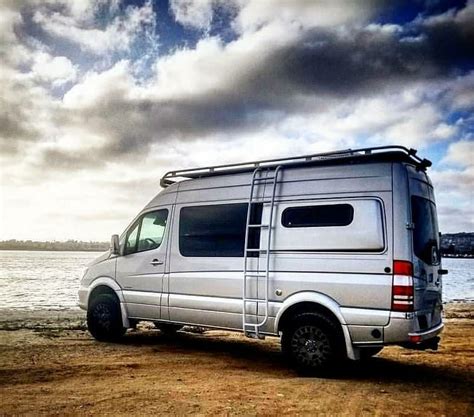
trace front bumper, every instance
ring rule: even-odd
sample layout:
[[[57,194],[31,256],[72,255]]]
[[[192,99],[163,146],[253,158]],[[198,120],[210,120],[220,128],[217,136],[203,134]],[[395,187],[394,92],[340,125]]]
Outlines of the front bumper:
[[[78,303],[77,303],[80,308],[84,310],[87,310],[88,298],[88,288],[82,287],[78,290]]]

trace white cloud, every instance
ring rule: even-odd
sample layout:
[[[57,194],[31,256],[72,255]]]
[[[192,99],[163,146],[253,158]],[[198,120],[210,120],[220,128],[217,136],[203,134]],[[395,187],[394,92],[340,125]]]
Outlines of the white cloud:
[[[185,26],[193,27],[202,30],[209,30],[213,15],[213,8],[217,1],[215,0],[171,0],[170,5],[170,9],[174,16],[176,21]]]
[[[41,26],[43,30],[58,38],[68,40],[79,45],[82,50],[98,54],[114,51],[128,51],[136,37],[150,26],[154,25],[155,17],[152,4],[149,0],[141,7],[135,7],[131,6],[127,7],[123,16],[119,15],[111,20],[104,29],[95,27],[94,16],[89,14],[81,15],[76,8],[70,8],[75,12],[70,14],[65,14],[57,12],[53,12],[49,9],[36,11],[33,17],[34,21]]]
[[[450,145],[445,156],[442,161],[444,163],[455,165],[463,167],[474,167],[474,141],[469,141],[465,140],[463,141],[455,142]]]
[[[236,19],[235,24],[236,28],[241,32],[246,32],[258,30],[263,26],[277,22],[284,25],[295,24],[303,27],[307,29],[318,27],[333,27],[347,23],[360,23],[366,21],[374,12],[376,2],[355,0],[350,2],[338,0],[244,0],[240,1],[241,9]]]
[[[465,140],[452,143],[448,148],[445,156],[441,162],[441,167],[448,164],[451,168],[442,169],[436,168],[430,173],[436,192],[441,229],[444,232],[474,231],[474,142]]]
[[[470,110],[474,109],[474,71],[472,71],[466,75],[457,77],[456,79],[449,83],[449,89],[447,93],[448,98],[450,101],[450,105],[456,110]]]
[[[444,233],[451,232],[474,231],[474,164],[464,169],[450,169],[439,171],[435,169],[429,173],[433,183],[436,195],[440,226],[440,230]]]
[[[40,81],[50,82],[54,86],[60,86],[66,83],[74,81],[77,76],[77,69],[68,58],[61,56],[54,57],[47,53],[43,52],[39,52],[34,55],[34,62],[31,69],[32,74],[34,78]]]
[[[119,61],[110,69],[99,73],[95,72],[88,73],[81,82],[76,84],[64,95],[63,102],[66,109],[76,110],[82,108],[90,108],[98,105],[101,100],[110,100],[111,97],[119,95],[128,98],[132,92],[135,85],[131,73],[130,65],[128,61]]]

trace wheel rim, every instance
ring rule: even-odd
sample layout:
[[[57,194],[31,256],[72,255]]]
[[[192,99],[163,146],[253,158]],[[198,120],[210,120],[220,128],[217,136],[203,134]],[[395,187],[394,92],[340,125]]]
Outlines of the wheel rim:
[[[312,366],[319,366],[327,362],[331,355],[331,346],[328,336],[320,329],[317,327],[308,325],[298,328],[294,333],[291,342],[292,351],[297,361],[301,364]]]
[[[105,304],[98,304],[94,309],[94,320],[97,326],[105,330],[109,330],[112,326],[112,312],[110,308]]]

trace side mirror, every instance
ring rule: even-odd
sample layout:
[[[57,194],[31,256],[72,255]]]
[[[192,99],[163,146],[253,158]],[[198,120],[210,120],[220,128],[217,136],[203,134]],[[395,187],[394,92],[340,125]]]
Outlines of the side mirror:
[[[111,236],[110,251],[112,255],[118,255],[120,254],[120,250],[119,237],[117,234],[115,234]]]

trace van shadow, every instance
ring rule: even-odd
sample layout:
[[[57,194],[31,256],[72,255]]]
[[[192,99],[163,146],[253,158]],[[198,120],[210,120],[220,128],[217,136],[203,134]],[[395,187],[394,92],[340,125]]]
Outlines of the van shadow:
[[[419,385],[428,390],[432,389],[438,392],[444,390],[450,393],[458,389],[467,392],[469,384],[474,382],[474,373],[467,368],[463,369],[459,369],[449,366],[449,364],[429,364],[416,362],[417,358],[412,358],[410,363],[404,362],[389,358],[375,357],[363,362],[355,361],[348,361],[345,366],[338,370],[337,378],[348,379],[356,381],[375,381],[383,383],[404,384],[410,384]]]
[[[139,331],[127,334],[122,343],[127,345],[140,346],[154,346],[156,351],[192,355],[209,356],[216,360],[221,359],[226,360],[226,369],[243,369],[270,376],[298,377],[286,362],[281,352],[277,341],[263,342],[238,337],[234,338],[227,335],[199,334],[180,332],[171,337],[165,335],[158,331]],[[448,394],[452,395],[458,392],[467,392],[467,387],[470,383],[474,383],[474,373],[467,367],[463,369],[451,367],[449,363],[443,364],[429,364],[417,363],[415,358],[409,363],[394,359],[379,357],[375,357],[363,362],[353,361],[343,361],[330,379],[337,380],[399,384],[412,384],[421,387],[425,390],[444,391]]]
[[[292,371],[285,364],[279,348],[279,344],[270,342],[270,343],[236,337],[228,336],[228,332],[224,335],[206,333],[202,334],[180,331],[170,337],[156,330],[130,332],[121,340],[121,344],[137,346],[152,346],[157,353],[178,353],[182,355],[191,355],[208,356],[213,359],[226,361],[225,369],[248,369],[259,373],[278,374],[286,373],[291,377]]]

